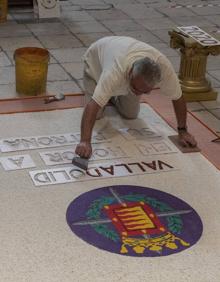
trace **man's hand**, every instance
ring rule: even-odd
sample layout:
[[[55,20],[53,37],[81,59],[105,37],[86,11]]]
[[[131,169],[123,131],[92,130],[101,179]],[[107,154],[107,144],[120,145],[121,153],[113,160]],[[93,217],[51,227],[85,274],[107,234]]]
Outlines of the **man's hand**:
[[[92,153],[92,147],[90,142],[80,142],[77,146],[75,150],[75,153],[78,155],[83,158],[90,158],[90,157]]]
[[[101,108],[92,98],[91,100],[85,107],[82,118],[81,125],[81,135],[80,142],[77,146],[75,150],[76,154],[83,158],[90,158],[90,157],[92,153],[91,139],[92,135],[92,129],[93,129],[96,118],[98,112]]]
[[[177,133],[179,134],[179,143],[184,147],[195,147],[197,146],[197,142],[193,136],[189,133],[186,131],[182,132]]]

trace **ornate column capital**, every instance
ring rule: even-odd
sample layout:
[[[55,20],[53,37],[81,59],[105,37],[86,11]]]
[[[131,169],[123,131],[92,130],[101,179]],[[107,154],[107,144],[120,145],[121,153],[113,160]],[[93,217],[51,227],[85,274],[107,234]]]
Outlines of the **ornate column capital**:
[[[207,59],[208,55],[216,56],[220,54],[220,45],[206,46],[201,44],[191,37],[182,33],[179,29],[174,29],[168,32],[170,36],[170,47],[174,49],[179,49],[181,56],[181,60],[179,74],[179,78],[182,90],[185,97],[187,101],[210,100],[216,99],[217,93],[211,88],[211,84],[209,80],[205,77],[206,71]]]

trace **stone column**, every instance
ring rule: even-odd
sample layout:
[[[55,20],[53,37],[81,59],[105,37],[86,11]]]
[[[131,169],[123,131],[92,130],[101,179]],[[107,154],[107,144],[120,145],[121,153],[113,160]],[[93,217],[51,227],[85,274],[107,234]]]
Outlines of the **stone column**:
[[[214,55],[220,54],[220,45],[210,46],[204,46],[190,37],[186,36],[177,30],[174,29],[173,31],[169,31],[170,39],[170,46],[175,49],[179,49],[181,54],[181,59],[179,73],[179,78],[182,90],[186,101],[194,101],[211,100],[215,100],[217,96],[217,92],[212,89],[210,81],[206,78],[206,74],[207,58],[209,54]]]

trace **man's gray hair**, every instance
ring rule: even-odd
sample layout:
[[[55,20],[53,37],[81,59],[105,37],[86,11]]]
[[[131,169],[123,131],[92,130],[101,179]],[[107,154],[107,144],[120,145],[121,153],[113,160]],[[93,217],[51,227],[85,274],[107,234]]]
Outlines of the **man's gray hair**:
[[[144,79],[147,85],[152,86],[153,86],[161,80],[161,71],[159,65],[151,59],[147,57],[139,59],[133,63],[132,72],[132,76],[134,77],[138,76],[142,76]]]

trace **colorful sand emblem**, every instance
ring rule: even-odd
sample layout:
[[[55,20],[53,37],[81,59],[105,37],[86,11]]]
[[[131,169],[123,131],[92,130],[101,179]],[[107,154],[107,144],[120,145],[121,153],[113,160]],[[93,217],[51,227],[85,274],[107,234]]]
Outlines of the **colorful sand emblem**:
[[[201,237],[203,226],[200,218],[193,208],[181,200],[171,195],[161,191],[143,187],[127,185],[120,185],[101,188],[83,194],[73,201],[69,206],[67,212],[67,221],[72,231],[78,236],[89,243],[102,249],[115,253],[132,256],[164,256],[180,252],[194,245]]]

